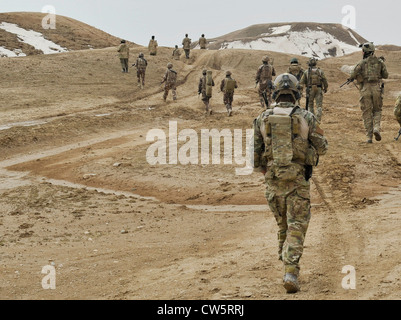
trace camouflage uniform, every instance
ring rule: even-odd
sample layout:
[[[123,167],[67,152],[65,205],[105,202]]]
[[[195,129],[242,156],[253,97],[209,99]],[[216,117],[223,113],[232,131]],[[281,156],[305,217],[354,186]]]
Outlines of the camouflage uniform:
[[[365,128],[368,139],[368,143],[372,143],[373,134],[378,142],[381,140],[380,130],[381,132],[382,105],[382,96],[381,79],[387,79],[389,75],[386,66],[383,61],[378,58],[374,55],[374,47],[372,43],[363,44],[363,48],[365,56],[363,60],[358,63],[351,74],[350,80],[356,79],[360,87],[360,105]]]
[[[122,72],[125,73],[129,72],[128,71],[129,52],[129,47],[125,42],[124,39],[121,43],[120,47],[118,48],[119,56],[122,68]]]
[[[205,37],[203,36],[205,35],[202,35],[199,40],[200,49],[206,49],[207,43],[207,41]]]
[[[229,93],[226,89],[226,84],[228,80],[232,80],[235,81],[235,89],[238,88],[237,82],[231,76],[231,72],[228,71],[226,74],[226,78],[222,80],[220,87],[220,89],[224,94],[223,101],[227,109],[228,115],[231,116],[232,114],[232,105],[234,98],[234,91],[230,92]]]
[[[394,114],[397,121],[400,125],[401,127],[401,95],[399,95],[396,101],[395,107],[394,110]]]
[[[178,60],[180,60],[181,53],[180,50],[176,44],[174,51],[173,49],[173,51],[172,55],[173,59]]]
[[[311,59],[308,70],[305,71],[300,81],[301,90],[304,87],[309,88],[309,105],[307,106],[308,110],[314,114],[319,122],[321,122],[323,109],[323,93],[326,93],[328,89],[328,82],[326,77],[324,73],[320,68],[316,67],[316,60]],[[316,111],[315,108],[315,101],[316,103]]]
[[[172,64],[168,63],[168,68],[163,78],[162,84],[163,83],[165,83],[163,98],[165,102],[167,98],[170,90],[172,90],[173,100],[176,101],[177,99],[176,88],[177,72],[172,69]]]
[[[303,252],[304,241],[311,217],[310,194],[310,176],[307,171],[312,167],[317,165],[319,157],[327,152],[328,144],[323,132],[320,128],[314,115],[310,112],[297,106],[290,102],[279,102],[266,110],[254,120],[254,171],[265,173],[266,190],[265,195],[278,226],[278,249],[279,259],[283,261],[286,276],[291,275],[297,278],[300,270],[299,262]],[[283,115],[291,117],[290,124],[291,130],[288,137],[290,145],[282,146],[275,137],[277,130],[268,118],[274,115]],[[291,151],[290,156],[283,160],[278,156],[283,148]],[[291,99],[296,101],[298,96]],[[279,101],[277,97],[273,97]]]
[[[291,60],[291,64],[289,67],[287,71],[287,73],[294,75],[297,79],[299,81],[300,81],[305,71],[299,64],[298,60],[297,59],[293,59]]]
[[[152,37],[152,38],[149,43],[148,46],[149,54],[153,56],[157,55],[158,42],[155,40],[153,36]]]
[[[186,59],[190,59],[189,58],[191,46],[191,39],[187,37],[189,36],[187,34],[186,36],[183,40],[182,43],[184,51],[185,51]]]
[[[145,59],[143,54],[141,53],[133,66],[136,66],[137,71],[138,87],[145,86],[145,81],[146,69],[148,64],[146,59]]]
[[[263,60],[263,64],[258,69],[255,79],[257,84],[259,82],[259,87],[258,91],[260,99],[261,107],[264,108],[268,108],[271,104],[271,98],[272,80],[272,76],[277,75],[273,66],[269,64],[269,58],[265,57]],[[269,104],[266,105],[265,98]]]
[[[202,100],[205,105],[206,109],[206,113],[212,112],[210,105],[210,100],[212,96],[207,95],[206,89],[207,85],[207,75],[206,71],[203,71],[203,74],[199,81],[198,90],[198,94],[202,94]],[[214,80],[212,78],[212,86],[215,86]]]

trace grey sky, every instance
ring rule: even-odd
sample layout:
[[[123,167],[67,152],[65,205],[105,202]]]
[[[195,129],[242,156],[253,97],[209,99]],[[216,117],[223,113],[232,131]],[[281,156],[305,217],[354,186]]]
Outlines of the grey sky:
[[[379,1],[367,0],[288,0],[284,1],[270,0],[203,0],[199,1],[185,0],[157,0],[151,1],[133,0],[8,0],[0,0],[0,12],[28,11],[41,12],[44,5],[51,5],[55,7],[57,14],[76,19],[116,36],[146,46],[151,36],[155,34],[160,46],[169,46],[180,45],[186,32],[195,41],[203,33],[209,38],[216,37],[255,24],[277,22],[306,22],[341,23],[345,15],[342,12],[342,8],[347,5],[355,6],[356,12],[356,31],[365,38],[378,44],[390,44],[401,45],[401,37],[397,34],[399,25],[396,25],[401,7],[401,3],[393,0],[383,0]]]

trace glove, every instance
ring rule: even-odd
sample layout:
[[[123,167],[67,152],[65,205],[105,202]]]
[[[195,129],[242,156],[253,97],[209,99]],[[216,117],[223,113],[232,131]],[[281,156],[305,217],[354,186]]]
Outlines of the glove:
[[[326,89],[324,89],[324,93],[327,93],[328,90]]]

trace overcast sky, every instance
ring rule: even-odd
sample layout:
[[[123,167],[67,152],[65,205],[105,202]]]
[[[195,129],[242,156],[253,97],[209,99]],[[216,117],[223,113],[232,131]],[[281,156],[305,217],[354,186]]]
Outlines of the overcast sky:
[[[401,3],[394,0],[383,0],[379,1],[367,0],[288,0],[284,1],[270,0],[202,0],[198,1],[182,0],[76,0],[0,0],[0,12],[9,12],[24,11],[41,12],[43,7],[47,5],[53,6],[58,14],[79,20],[113,35],[143,45],[147,45],[151,36],[155,35],[160,45],[173,47],[176,43],[180,46],[186,32],[195,41],[203,33],[209,38],[215,37],[256,24],[278,22],[309,22],[332,23],[352,23],[352,19],[347,19],[349,13],[342,12],[344,6],[353,6],[355,10],[355,31],[365,38],[378,44],[392,44],[401,45],[401,36],[397,35],[400,27],[398,22]]]

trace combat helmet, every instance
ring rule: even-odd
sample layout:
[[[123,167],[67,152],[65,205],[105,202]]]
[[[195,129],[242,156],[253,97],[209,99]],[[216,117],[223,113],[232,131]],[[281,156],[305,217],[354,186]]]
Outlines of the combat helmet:
[[[360,47],[362,47],[362,51],[365,53],[374,53],[375,51],[375,47],[373,43],[374,42],[366,42],[368,43],[361,44]]]
[[[275,79],[274,84],[273,90],[274,90],[272,97],[275,101],[276,100],[282,95],[292,95],[294,99],[294,102],[300,99],[301,95],[298,89],[298,82],[297,78],[293,75],[288,73],[285,73],[280,75]]]
[[[271,59],[267,56],[265,56],[262,60],[263,63],[268,63],[270,60]]]
[[[231,71],[227,71],[226,74],[226,76],[231,76],[232,74],[232,72]]]
[[[141,52],[139,55],[140,58],[143,58],[144,57],[144,53]]]
[[[298,64],[299,62],[297,58],[292,58],[290,62],[290,64]]]
[[[167,66],[168,69],[170,69],[174,66],[173,65],[172,63],[168,63]]]
[[[309,66],[316,66],[317,64],[317,59],[315,58],[310,58],[309,62],[308,63]]]

